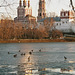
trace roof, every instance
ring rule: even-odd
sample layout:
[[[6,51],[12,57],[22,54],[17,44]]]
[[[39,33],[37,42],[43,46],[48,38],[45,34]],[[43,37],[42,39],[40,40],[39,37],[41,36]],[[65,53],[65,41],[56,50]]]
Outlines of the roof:
[[[31,17],[36,18],[34,16],[30,15],[26,15],[26,17]]]
[[[54,21],[61,21],[60,17],[59,17],[48,17],[44,18],[37,22],[44,22],[44,20],[49,19],[50,22],[51,18],[53,18]]]

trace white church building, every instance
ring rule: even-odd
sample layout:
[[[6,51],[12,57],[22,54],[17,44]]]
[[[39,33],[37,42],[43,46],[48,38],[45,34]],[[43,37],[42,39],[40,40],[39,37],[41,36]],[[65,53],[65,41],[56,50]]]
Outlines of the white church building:
[[[61,21],[55,22],[54,25],[55,29],[57,29],[65,33],[67,33],[74,32],[75,34],[75,29],[74,16],[74,12],[72,11],[66,11],[62,10],[60,13],[60,17]]]
[[[53,18],[54,22],[52,28],[52,29],[56,29],[62,31],[64,33],[69,33],[74,32],[75,34],[75,22],[74,24],[75,15],[74,11],[70,10],[66,11],[64,10],[60,11],[60,16],[59,17],[47,17],[46,15],[45,4],[45,0],[39,0],[39,6],[38,13],[37,22],[38,26],[43,25],[41,26],[46,25],[44,24],[49,25],[52,23],[50,23],[51,19],[52,18]],[[43,24],[45,23],[43,22],[47,22],[48,23]]]

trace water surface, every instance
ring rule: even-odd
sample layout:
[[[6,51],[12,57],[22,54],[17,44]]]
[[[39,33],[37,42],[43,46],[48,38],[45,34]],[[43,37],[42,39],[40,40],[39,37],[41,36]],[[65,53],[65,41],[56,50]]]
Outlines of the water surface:
[[[11,43],[5,44],[7,43],[1,44],[0,45],[0,75],[75,75],[75,43],[73,42],[71,43]],[[68,71],[63,71],[62,73],[61,69],[68,69],[68,68],[72,69]],[[32,50],[33,50],[32,54],[30,56],[29,52]],[[64,55],[67,59],[65,61],[64,57]],[[30,61],[28,61],[28,57],[30,57]],[[20,55],[23,53],[25,53],[25,55]],[[17,54],[17,55],[15,58],[14,55]],[[38,51],[41,49],[41,52]],[[20,53],[19,51],[20,49]],[[9,51],[9,55],[8,53]]]

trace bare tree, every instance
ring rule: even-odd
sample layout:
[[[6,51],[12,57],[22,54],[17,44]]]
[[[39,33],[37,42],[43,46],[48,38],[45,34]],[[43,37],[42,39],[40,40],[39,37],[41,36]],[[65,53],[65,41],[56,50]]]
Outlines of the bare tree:
[[[61,37],[63,37],[63,33],[61,31],[57,30],[52,30],[51,35],[51,36],[53,39],[57,39]]]
[[[74,1],[70,0],[70,3],[74,12],[75,12],[75,9],[73,8],[75,8],[73,4],[73,2]]]

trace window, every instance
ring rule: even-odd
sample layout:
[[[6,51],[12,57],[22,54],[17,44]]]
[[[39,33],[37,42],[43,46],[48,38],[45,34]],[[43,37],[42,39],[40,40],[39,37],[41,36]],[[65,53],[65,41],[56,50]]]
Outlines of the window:
[[[43,14],[44,16],[44,13]]]
[[[41,17],[41,12],[40,15]]]
[[[66,16],[68,16],[68,13],[66,13]]]
[[[21,9],[20,8],[19,13],[23,13],[23,10]]]
[[[19,17],[23,17],[23,15],[19,15]]]

